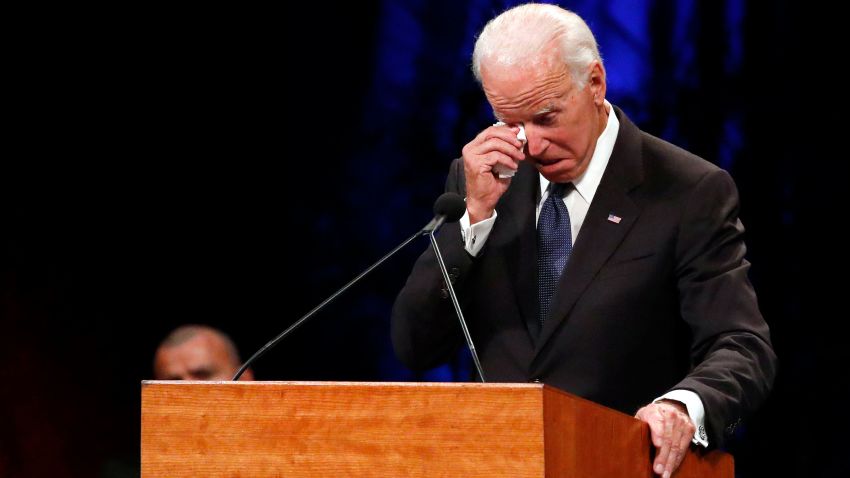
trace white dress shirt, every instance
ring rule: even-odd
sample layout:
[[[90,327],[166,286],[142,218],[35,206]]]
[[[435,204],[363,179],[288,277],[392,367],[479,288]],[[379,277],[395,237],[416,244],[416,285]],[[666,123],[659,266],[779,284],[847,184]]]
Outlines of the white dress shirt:
[[[582,225],[601,180],[613,150],[619,130],[619,122],[610,104],[606,99],[605,108],[609,112],[606,127],[598,139],[594,152],[587,169],[582,176],[573,181],[573,186],[563,198],[570,216],[572,242],[575,244]],[[666,399],[676,401],[684,404],[696,429],[692,442],[707,447],[708,443],[704,425],[704,406],[698,395],[690,390],[676,389],[658,398],[653,403]],[[461,231],[466,251],[472,256],[476,256],[484,246],[497,218],[497,213],[494,209],[492,217],[471,225],[468,210],[460,220]],[[538,220],[541,208],[548,196],[549,181],[539,174],[541,192],[539,201],[536,207],[536,220]]]

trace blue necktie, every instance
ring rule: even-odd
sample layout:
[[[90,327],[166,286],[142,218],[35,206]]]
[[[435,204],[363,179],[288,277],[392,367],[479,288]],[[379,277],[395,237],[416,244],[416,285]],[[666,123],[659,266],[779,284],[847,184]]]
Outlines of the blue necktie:
[[[563,200],[565,190],[572,183],[551,183],[549,187],[549,194],[541,209],[537,225],[538,249],[538,283],[539,319],[541,327],[549,315],[552,298],[572,250],[571,227],[569,213]]]

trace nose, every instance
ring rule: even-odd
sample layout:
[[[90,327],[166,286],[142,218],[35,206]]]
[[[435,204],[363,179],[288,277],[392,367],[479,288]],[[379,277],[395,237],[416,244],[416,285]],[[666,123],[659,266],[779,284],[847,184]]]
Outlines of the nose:
[[[534,157],[541,157],[550,143],[533,125],[526,124],[525,128],[526,132],[527,144],[526,146],[528,155]]]

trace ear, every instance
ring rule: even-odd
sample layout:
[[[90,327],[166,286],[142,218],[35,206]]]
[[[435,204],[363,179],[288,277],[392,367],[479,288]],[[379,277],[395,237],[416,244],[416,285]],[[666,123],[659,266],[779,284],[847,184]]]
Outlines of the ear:
[[[594,104],[601,107],[604,103],[607,87],[605,69],[599,61],[594,60],[589,67],[590,71],[588,77],[588,86],[593,97]]]

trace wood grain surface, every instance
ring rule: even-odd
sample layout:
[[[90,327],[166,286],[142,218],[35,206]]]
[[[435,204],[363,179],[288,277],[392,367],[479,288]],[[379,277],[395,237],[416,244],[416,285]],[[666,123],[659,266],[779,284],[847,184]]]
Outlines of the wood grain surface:
[[[142,386],[142,477],[405,477],[553,477],[558,476],[651,477],[649,436],[646,425],[633,418],[540,384],[309,382],[144,382]],[[731,457],[710,455],[714,461],[692,453],[684,463],[700,474],[690,474],[683,468],[677,477],[705,476],[732,477]],[[717,474],[728,464],[729,474]]]

